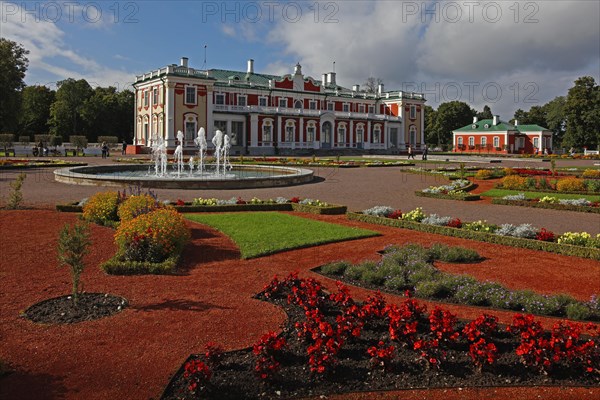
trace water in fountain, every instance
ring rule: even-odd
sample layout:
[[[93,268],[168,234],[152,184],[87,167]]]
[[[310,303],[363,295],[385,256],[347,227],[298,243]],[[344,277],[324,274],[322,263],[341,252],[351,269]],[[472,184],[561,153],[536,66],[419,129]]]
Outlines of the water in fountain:
[[[184,136],[182,132],[178,130],[177,135],[178,145],[175,150],[174,155],[176,164],[177,172],[177,176],[179,177],[184,167],[183,156],[183,142]]]
[[[201,175],[204,173],[204,159],[206,155],[207,145],[205,129],[201,127],[198,132],[198,136],[194,141],[199,148],[199,162],[198,169]]]
[[[194,168],[195,167],[194,162],[195,161],[193,157],[194,156],[191,156],[188,162],[189,168],[190,168],[189,173],[190,178],[193,174]]]
[[[231,166],[229,159],[229,151],[231,147],[230,139],[229,135],[225,134],[224,137],[223,150],[223,175],[225,175],[228,168],[229,168],[230,170]]]
[[[166,144],[162,137],[157,138],[155,133],[153,136],[151,150],[152,151],[151,155],[153,162],[154,160],[155,168],[154,166],[156,176],[163,176],[166,174],[167,166],[167,151]]]
[[[224,135],[222,131],[218,130],[216,130],[214,138],[213,136],[212,142],[215,147],[216,169],[216,174],[218,175],[220,174],[221,158],[223,151],[223,137]]]

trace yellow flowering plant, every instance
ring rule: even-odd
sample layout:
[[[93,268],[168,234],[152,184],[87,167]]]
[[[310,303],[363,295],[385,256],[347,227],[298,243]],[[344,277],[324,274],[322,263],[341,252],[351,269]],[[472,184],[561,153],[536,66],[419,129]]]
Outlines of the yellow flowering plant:
[[[83,217],[85,220],[104,225],[108,222],[113,222],[118,221],[118,216],[117,211],[120,198],[118,193],[110,191],[111,192],[101,192],[94,195],[87,201],[83,208]]]

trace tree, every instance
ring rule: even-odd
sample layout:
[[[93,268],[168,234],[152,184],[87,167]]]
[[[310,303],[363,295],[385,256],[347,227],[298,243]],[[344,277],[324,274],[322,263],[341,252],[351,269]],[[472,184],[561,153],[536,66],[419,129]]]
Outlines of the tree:
[[[431,144],[437,143],[437,136],[434,129],[435,122],[437,111],[433,109],[434,108],[428,105],[424,105],[424,110],[425,124],[424,122],[425,130],[425,142]]]
[[[597,85],[593,77],[589,76],[579,77],[575,82],[575,86],[569,89],[565,105],[565,114],[567,122],[566,128],[566,132],[563,139],[563,146],[567,147],[571,146],[578,147],[596,147],[600,141],[600,86]]]
[[[48,134],[50,128],[48,124],[50,117],[50,109],[55,97],[56,92],[44,86],[36,85],[25,87],[22,92],[21,114],[19,120],[19,132],[29,135],[34,134]]]
[[[89,141],[95,142],[99,136],[116,136],[121,140],[129,137],[133,131],[134,105],[134,96],[132,92],[127,90],[118,93],[115,87],[109,87],[107,88],[99,87],[94,90],[92,95],[86,100],[81,109],[81,116],[84,123],[87,127],[87,137]]]
[[[78,298],[80,294],[80,276],[85,267],[84,256],[89,253],[90,238],[89,227],[84,223],[77,223],[71,228],[68,223],[64,225],[60,232],[58,244],[58,258],[60,266],[66,265],[70,267],[72,280],[72,295],[73,305],[77,306]]]
[[[493,117],[493,115],[491,109],[488,105],[485,105],[482,112],[478,113],[477,112],[477,116],[478,120],[488,119],[492,119]]]
[[[474,113],[468,104],[460,101],[452,101],[450,102],[442,103],[437,109],[433,131],[436,139],[437,139],[437,145],[448,144],[452,143],[452,131],[462,127],[471,123]]]
[[[383,84],[383,80],[381,78],[377,78],[370,76],[372,77],[368,77],[366,81],[363,85],[364,89],[367,93],[377,93],[379,84]]]
[[[566,129],[565,105],[566,101],[565,96],[558,96],[543,106],[546,117],[547,128],[553,131],[553,143],[557,144],[561,143]]]
[[[91,87],[85,79],[77,80],[70,78],[58,82],[58,87],[55,100],[50,109],[50,117],[51,133],[60,135],[65,139],[70,135],[74,135],[80,133],[87,133],[87,128],[83,123],[81,116],[81,109],[86,100],[92,95],[93,91]]]
[[[29,52],[21,45],[4,38],[0,38],[0,131],[6,131],[13,132],[17,129],[21,95],[21,91],[25,86],[24,79],[28,64],[28,60],[26,56]]]

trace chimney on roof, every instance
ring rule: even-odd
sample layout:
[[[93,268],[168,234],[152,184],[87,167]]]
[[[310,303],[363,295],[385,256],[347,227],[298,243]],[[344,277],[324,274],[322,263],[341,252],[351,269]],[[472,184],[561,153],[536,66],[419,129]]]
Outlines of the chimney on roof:
[[[475,116],[473,118],[473,124],[477,123],[478,122],[478,118],[479,117]]]
[[[254,61],[253,59],[249,59],[247,62],[247,73],[249,74],[253,74],[254,72]]]
[[[515,119],[514,124],[515,127],[518,126],[518,120]]]
[[[328,75],[328,84],[331,85],[336,86],[336,73],[334,72],[330,72]]]
[[[325,87],[327,86],[327,74],[325,73],[323,74],[322,75],[322,86]]]
[[[187,69],[188,65],[188,58],[186,57],[181,57],[180,64],[180,66],[186,67]]]
[[[353,91],[358,92],[360,91],[360,86],[359,84],[355,84],[354,86],[353,84]]]
[[[378,94],[381,96],[384,92],[384,84],[382,83],[381,82],[378,86]]]
[[[493,124],[494,126],[498,125],[499,121],[499,117],[498,115],[494,115],[493,118]]]

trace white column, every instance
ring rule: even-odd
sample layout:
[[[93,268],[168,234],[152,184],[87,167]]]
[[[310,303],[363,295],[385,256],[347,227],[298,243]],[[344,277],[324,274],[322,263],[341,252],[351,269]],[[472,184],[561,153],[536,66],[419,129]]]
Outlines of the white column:
[[[250,119],[250,146],[253,147],[258,147],[258,115],[256,114],[251,114]]]
[[[354,134],[354,121],[352,120],[350,120],[349,127],[349,147],[351,148],[353,147],[354,139],[353,140]]]
[[[371,137],[371,122],[369,119],[367,122],[365,135],[364,144],[364,149],[370,149]]]
[[[421,143],[424,144],[425,142],[424,123],[424,104],[423,104],[420,105],[421,111],[419,114],[421,119]]]
[[[299,126],[300,131],[299,132],[299,138],[300,148],[303,148],[304,138],[303,140],[304,130],[304,118],[300,118]]]
[[[232,131],[232,122],[229,118],[226,122],[226,132],[223,133],[230,135]]]
[[[167,93],[165,105],[166,117],[167,115],[165,138],[168,146],[175,146],[175,115],[174,111],[175,107],[175,83],[167,82]]]
[[[282,142],[282,137],[283,133],[281,127],[282,119],[281,121],[281,116],[278,116],[277,119],[277,125],[276,129],[277,135],[277,145],[280,146]]]
[[[207,136],[207,140],[211,139],[214,132],[214,118],[213,114],[214,110],[213,95],[213,91],[207,87],[207,107],[206,124],[205,131]]]

